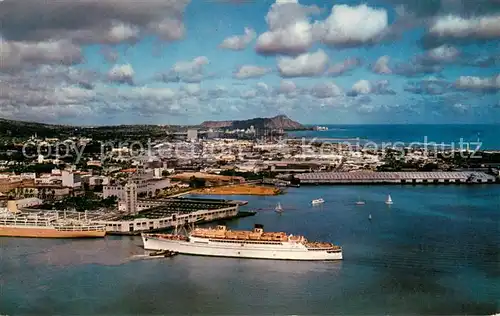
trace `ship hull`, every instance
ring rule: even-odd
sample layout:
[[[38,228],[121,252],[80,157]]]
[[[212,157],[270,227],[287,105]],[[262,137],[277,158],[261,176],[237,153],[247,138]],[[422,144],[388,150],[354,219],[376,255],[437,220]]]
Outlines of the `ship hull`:
[[[53,228],[43,228],[9,227],[0,227],[0,237],[15,237],[38,238],[101,238],[105,236],[106,232],[104,231],[60,231]]]
[[[252,245],[241,243],[227,244],[221,245],[208,242],[196,241],[185,241],[161,239],[142,235],[144,249],[149,250],[166,250],[175,251],[181,254],[218,257],[258,259],[286,260],[303,261],[327,261],[342,260],[342,252],[329,252],[325,250],[309,250],[301,245],[292,245],[281,247],[262,245]]]

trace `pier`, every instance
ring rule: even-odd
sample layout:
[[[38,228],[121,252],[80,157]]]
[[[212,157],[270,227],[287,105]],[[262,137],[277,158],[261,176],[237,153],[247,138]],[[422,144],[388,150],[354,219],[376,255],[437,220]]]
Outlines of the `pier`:
[[[460,172],[382,172],[360,171],[358,172],[323,172],[300,174],[295,176],[300,182],[300,184],[373,184],[474,184],[499,183],[496,178],[483,172],[468,172],[464,171]]]
[[[256,215],[255,212],[243,212],[239,210],[240,206],[245,205],[248,201],[235,200],[200,198],[172,198],[170,199],[142,199],[137,201],[137,212],[132,214],[127,214],[120,212],[89,211],[84,214],[74,211],[55,211],[36,209],[22,209],[23,212],[31,214],[52,214],[57,212],[61,218],[66,218],[69,220],[79,220],[84,217],[93,223],[105,225],[107,234],[116,235],[137,235],[144,232],[152,232],[165,230],[180,226],[187,224],[200,224],[234,219]]]
[[[136,214],[121,215],[111,218],[97,220],[98,223],[105,224],[108,234],[136,235],[145,232],[150,232],[163,230],[186,224],[197,224],[241,217],[239,213],[239,201],[233,201],[221,199],[215,199],[175,198],[173,199],[151,200],[148,208],[140,211]],[[144,201],[138,201],[138,204],[144,203]]]

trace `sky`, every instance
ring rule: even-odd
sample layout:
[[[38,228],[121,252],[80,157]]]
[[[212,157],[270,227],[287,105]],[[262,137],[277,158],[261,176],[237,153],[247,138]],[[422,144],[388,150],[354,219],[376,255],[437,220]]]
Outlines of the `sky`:
[[[262,0],[0,0],[0,118],[79,125],[152,124],[197,124],[207,120],[226,120],[285,115],[304,124],[401,124],[500,123],[500,0],[368,0],[362,1]]]

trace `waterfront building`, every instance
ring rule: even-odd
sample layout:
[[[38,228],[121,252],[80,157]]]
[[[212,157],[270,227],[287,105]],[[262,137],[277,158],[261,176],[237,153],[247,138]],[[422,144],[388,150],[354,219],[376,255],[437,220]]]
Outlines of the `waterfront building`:
[[[186,140],[190,142],[199,140],[198,139],[198,131],[195,129],[188,129],[187,133],[187,137]]]
[[[104,224],[108,233],[125,234],[136,234],[142,232],[146,232],[171,228],[181,225],[212,221],[222,219],[231,218],[238,215],[239,207],[239,202],[216,199],[200,199],[172,198],[161,200],[138,200],[137,203],[138,210],[134,216],[124,215],[114,215],[104,214],[97,217],[93,217],[93,221]]]
[[[491,183],[495,183],[495,177],[482,172],[380,172],[363,171],[359,172],[321,172],[302,174],[295,176],[303,184],[375,184],[379,183],[390,184],[428,184],[467,183],[472,184]]]
[[[124,186],[123,195],[123,200],[119,202],[119,211],[123,212],[127,214],[132,215],[136,214],[137,210],[137,186],[135,183],[131,183],[129,182]]]

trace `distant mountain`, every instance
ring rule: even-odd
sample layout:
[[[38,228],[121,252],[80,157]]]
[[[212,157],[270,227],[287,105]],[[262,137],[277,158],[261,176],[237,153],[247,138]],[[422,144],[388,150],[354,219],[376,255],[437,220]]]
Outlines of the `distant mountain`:
[[[233,129],[249,129],[252,125],[255,129],[282,130],[304,130],[309,129],[301,124],[297,122],[292,120],[285,115],[279,115],[271,118],[256,118],[245,120],[223,121],[206,121],[201,123],[200,127],[205,128],[220,129],[218,128]]]

